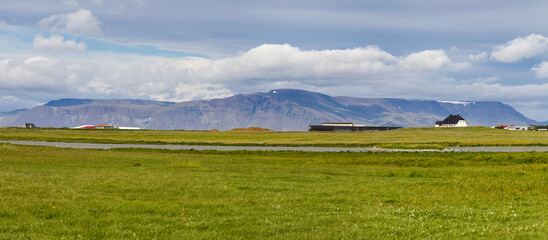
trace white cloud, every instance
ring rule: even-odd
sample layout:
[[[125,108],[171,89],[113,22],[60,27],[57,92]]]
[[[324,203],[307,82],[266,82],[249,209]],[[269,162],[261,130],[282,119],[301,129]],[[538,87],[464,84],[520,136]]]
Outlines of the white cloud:
[[[69,96],[80,97],[102,98],[106,97],[115,98],[153,98],[151,99],[177,101],[203,99],[229,96],[233,94],[224,84],[204,82],[200,79],[193,78],[193,73],[197,69],[203,69],[203,65],[209,65],[209,59],[193,58],[176,59],[149,57],[140,63],[114,64],[102,60],[109,58],[109,55],[91,55],[89,60],[82,60],[66,58],[62,59],[53,57],[34,57],[23,59],[8,59],[0,60],[0,92],[7,92],[14,91],[32,93],[46,93],[51,96],[65,97]],[[118,61],[127,58],[136,58],[135,54],[126,56],[120,55]]]
[[[90,11],[85,9],[82,9],[78,11],[73,13],[53,15],[49,17],[43,19],[39,21],[38,26],[49,29],[49,30],[74,34],[83,35],[88,35],[95,36],[101,34],[100,22]]]
[[[370,89],[381,88],[402,89],[406,91],[419,85],[428,85],[425,81],[442,79],[447,71],[455,71],[468,63],[453,63],[442,50],[428,50],[400,57],[393,55],[374,46],[360,48],[336,50],[304,51],[292,46],[286,45],[263,45],[233,57],[215,60],[193,57],[182,58],[178,59],[103,52],[88,52],[85,59],[80,59],[76,56],[66,55],[61,58],[54,56],[4,60],[0,60],[0,90],[36,91],[47,92],[61,96],[128,98],[148,98],[177,101],[203,99],[229,96],[234,92],[245,92],[264,91],[276,88],[302,88],[311,90],[328,88],[327,93],[334,92],[343,85],[349,85],[360,88],[359,92],[365,93]],[[78,43],[66,41],[59,36],[55,35],[49,38],[36,36],[36,49],[79,49]]]
[[[411,54],[404,58],[400,62],[400,66],[405,69],[410,70],[420,71],[427,70],[437,70],[446,67],[449,69],[459,70],[466,67],[467,63],[456,64],[452,62],[443,50],[425,50],[420,52]]]
[[[204,71],[205,76],[210,79],[224,79],[228,80],[251,79],[305,78],[330,77],[341,74],[374,73],[389,71],[393,68],[392,63],[397,62],[397,58],[375,46],[369,46],[365,48],[360,48],[340,50],[304,51],[287,44],[281,45],[265,44],[252,49],[235,57],[227,58],[214,61],[207,71]]]
[[[59,64],[57,60],[40,57],[35,57],[22,60],[14,59],[7,59],[0,61],[0,85],[2,85],[2,90],[8,89],[13,90],[31,90],[33,91],[38,89],[51,90],[57,86],[64,86],[57,77],[59,76],[59,72],[65,70]]]
[[[540,78],[547,78],[548,76],[548,63],[547,61],[543,61],[543,62],[537,65],[530,70],[534,72],[535,72],[536,76]]]
[[[488,54],[485,52],[480,53],[475,55],[469,55],[469,59],[472,61],[476,61],[474,62],[480,61],[484,61],[488,59]]]
[[[39,105],[39,102],[10,95],[8,95],[0,97],[0,112],[11,111],[17,109],[26,108],[30,108]]]
[[[184,98],[178,97],[180,98],[168,98],[162,99],[168,101],[185,101],[199,99],[211,99],[215,98],[228,97],[234,95],[234,93],[221,84],[194,83],[190,84],[186,83],[179,83],[175,88],[175,96],[181,96]],[[161,98],[157,100],[162,100]]]
[[[238,56],[214,61],[211,66],[204,72],[204,76],[210,79],[240,80],[251,79],[303,79],[307,81],[314,81],[319,78],[328,79],[336,78],[350,80],[358,78],[363,79],[365,75],[372,78],[376,76],[398,74],[407,72],[414,73],[418,71],[433,72],[444,70],[459,70],[468,66],[468,63],[453,63],[443,50],[427,50],[404,57],[398,57],[380,49],[376,46],[368,46],[364,48],[360,48],[337,50],[305,51],[287,44],[282,45],[266,44],[250,50]]]
[[[538,34],[532,34],[524,38],[519,37],[506,43],[506,44],[494,47],[494,49],[491,54],[491,59],[501,62],[510,63],[519,61],[523,59],[527,59],[540,54],[548,50],[548,38]]]
[[[33,48],[40,51],[86,51],[86,44],[82,42],[77,42],[74,40],[67,40],[65,41],[63,36],[59,35],[53,34],[48,38],[46,38],[40,34],[37,34],[34,39],[33,44]]]

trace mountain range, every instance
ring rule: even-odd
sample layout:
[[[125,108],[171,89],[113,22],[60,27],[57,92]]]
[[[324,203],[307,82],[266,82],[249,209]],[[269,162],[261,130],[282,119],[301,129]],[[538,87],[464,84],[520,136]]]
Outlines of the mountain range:
[[[279,89],[264,93],[240,94],[225,98],[177,103],[173,102],[126,99],[97,100],[89,99],[65,99],[55,100],[28,110],[18,110],[0,114],[0,126],[19,126],[27,122],[32,122],[38,127],[71,127],[89,124],[113,123],[126,126],[154,129],[166,129],[207,130],[211,129],[226,130],[234,128],[260,127],[281,131],[307,131],[310,124],[320,124],[324,122],[353,122],[357,124],[410,127],[433,127],[436,121],[442,120],[450,114],[459,114],[466,119],[470,126],[490,126],[500,124],[539,124],[539,122],[526,117],[507,104],[493,101],[450,101],[410,100],[391,98],[381,98],[333,97],[319,93],[294,89]]]

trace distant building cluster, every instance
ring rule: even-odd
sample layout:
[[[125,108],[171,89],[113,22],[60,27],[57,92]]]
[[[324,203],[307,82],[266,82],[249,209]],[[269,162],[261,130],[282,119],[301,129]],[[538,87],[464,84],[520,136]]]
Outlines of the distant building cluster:
[[[468,125],[465,119],[463,118],[458,114],[456,115],[450,115],[445,119],[442,121],[437,121],[435,125],[435,127],[467,127]],[[491,128],[503,129],[508,130],[523,130],[521,131],[533,130],[546,131],[547,127],[546,126],[542,126],[536,127],[528,125],[496,125]]]
[[[325,122],[321,125],[309,125],[309,131],[370,131],[391,130],[400,128],[402,127],[384,126],[367,126],[359,124],[355,124],[351,122]],[[450,115],[445,119],[440,121],[436,121],[435,127],[468,127],[468,122],[459,114],[454,115]],[[524,131],[529,130],[548,131],[548,126],[515,125],[497,125],[492,127],[493,128],[509,130],[520,130]]]
[[[359,124],[354,124],[351,122],[325,122],[321,125],[309,125],[309,131],[372,131],[391,130],[400,128],[402,127],[384,126],[367,126]]]
[[[83,125],[75,127],[72,128],[75,129],[114,129],[131,130],[138,130],[141,128],[135,127],[122,127],[118,125],[110,123],[110,124],[91,125]]]
[[[510,130],[534,130],[534,127],[529,125],[518,126],[516,125],[496,125],[491,128],[503,129]],[[538,130],[541,131],[546,131],[546,127],[538,127]]]
[[[321,125],[309,125],[309,131],[377,131],[398,129],[403,127],[393,126],[368,126],[360,124],[355,124],[352,122],[325,122]],[[454,115],[450,115],[442,121],[436,121],[435,127],[468,127],[468,123],[463,117],[458,114]],[[498,125],[492,126],[492,128],[510,130],[518,130],[525,131],[529,130],[548,131],[548,126],[544,125],[538,125],[534,126],[525,124],[523,125]],[[139,127],[125,127],[110,123],[105,124],[93,125],[84,125],[73,127],[71,129],[106,129],[139,130]],[[20,127],[29,128],[36,128],[35,123],[25,123],[20,125]]]

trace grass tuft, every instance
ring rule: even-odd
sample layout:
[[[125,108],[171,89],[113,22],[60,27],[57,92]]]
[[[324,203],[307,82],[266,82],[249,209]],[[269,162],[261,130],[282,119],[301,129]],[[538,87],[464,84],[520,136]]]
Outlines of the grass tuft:
[[[170,167],[177,168],[198,168],[200,167],[200,163],[198,161],[180,160],[179,161],[175,161],[170,163]]]

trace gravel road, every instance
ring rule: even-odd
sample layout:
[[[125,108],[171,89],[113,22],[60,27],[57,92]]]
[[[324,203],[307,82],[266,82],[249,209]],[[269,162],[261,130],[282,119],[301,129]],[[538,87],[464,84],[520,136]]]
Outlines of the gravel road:
[[[109,144],[87,143],[48,142],[36,141],[8,141],[0,140],[0,143],[8,143],[20,145],[46,146],[64,148],[87,149],[100,149],[123,148],[141,148],[158,149],[181,150],[206,150],[229,151],[247,150],[248,151],[293,151],[316,152],[358,152],[381,151],[417,151],[415,150],[383,149],[373,148],[350,148],[328,147],[268,147],[246,146],[218,146],[196,145],[155,145],[133,144]],[[431,152],[436,150],[427,150]]]
[[[548,151],[548,147],[456,147],[443,150],[425,149],[395,149],[367,148],[332,147],[266,147],[244,146],[216,146],[194,145],[154,145],[132,144],[109,144],[87,143],[48,142],[38,141],[20,141],[0,140],[0,143],[7,143],[19,145],[23,145],[44,146],[64,148],[85,149],[101,149],[124,148],[141,148],[158,149],[181,150],[206,150],[229,151],[236,151],[240,150],[253,151],[292,151],[315,152],[524,152],[535,151],[544,152]]]
[[[455,151],[462,152],[529,152],[533,151],[542,152],[548,152],[548,147],[524,147],[516,146],[514,147],[463,147],[455,148]]]

